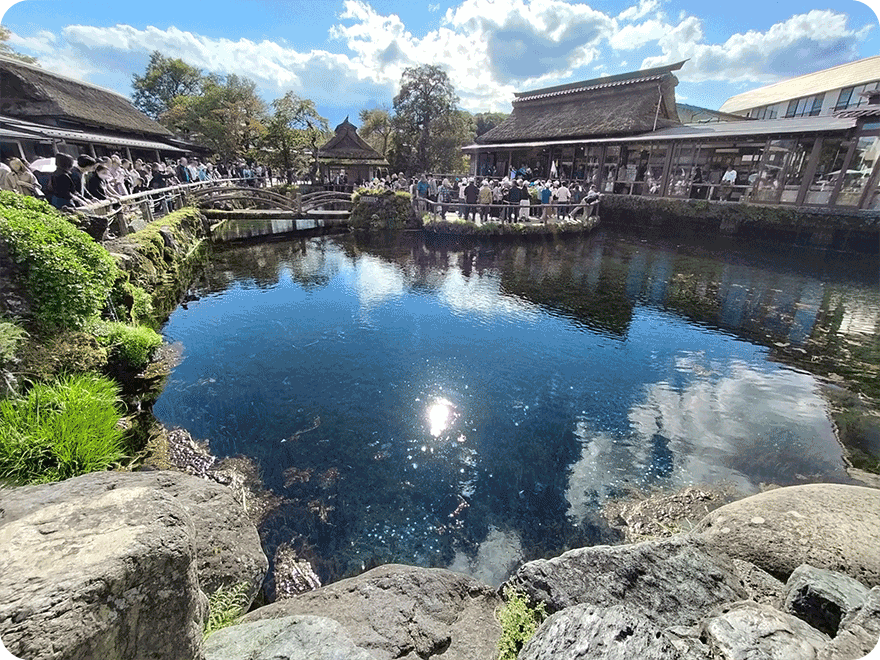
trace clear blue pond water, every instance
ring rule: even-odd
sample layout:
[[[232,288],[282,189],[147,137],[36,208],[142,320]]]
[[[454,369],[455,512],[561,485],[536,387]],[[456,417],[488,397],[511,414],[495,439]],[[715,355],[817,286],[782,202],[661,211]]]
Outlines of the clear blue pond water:
[[[605,501],[641,489],[724,483],[750,493],[762,485],[848,479],[818,378],[780,362],[778,353],[805,354],[819,335],[855,341],[876,340],[879,304],[871,272],[823,257],[807,264],[794,247],[744,254],[696,241],[646,240],[602,230],[583,238],[476,244],[426,242],[417,232],[370,238],[324,237],[247,245],[220,250],[190,293],[191,300],[173,313],[163,330],[167,341],[182,345],[182,357],[153,411],[165,425],[185,427],[221,457],[243,454],[257,461],[267,486],[286,500],[260,531],[269,548],[290,542],[328,582],[389,561],[460,569],[497,584],[517,562],[607,540],[609,532],[597,510]]]

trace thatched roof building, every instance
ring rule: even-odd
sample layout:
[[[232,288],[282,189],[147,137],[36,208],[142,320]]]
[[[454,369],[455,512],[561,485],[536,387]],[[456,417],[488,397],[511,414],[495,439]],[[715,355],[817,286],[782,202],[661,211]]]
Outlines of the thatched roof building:
[[[491,144],[591,137],[609,137],[650,131],[679,124],[674,91],[678,81],[672,72],[682,68],[683,61],[671,65],[524,92],[516,93],[513,102],[513,111],[505,121],[475,140],[479,144]]]
[[[332,180],[340,173],[344,173],[350,182],[367,180],[372,179],[377,169],[385,169],[390,168],[388,162],[362,138],[358,135],[356,127],[346,117],[344,121],[336,127],[334,137],[318,150],[317,158],[322,170],[322,174]]]
[[[65,127],[108,129],[152,137],[171,137],[171,132],[136,109],[128,99],[116,93],[84,82],[76,81],[31,65],[7,58],[0,58],[0,114],[44,124]]]

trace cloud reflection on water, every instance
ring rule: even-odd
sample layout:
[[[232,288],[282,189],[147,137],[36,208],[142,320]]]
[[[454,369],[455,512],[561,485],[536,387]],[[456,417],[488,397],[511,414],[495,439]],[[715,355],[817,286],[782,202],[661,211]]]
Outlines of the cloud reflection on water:
[[[827,409],[813,376],[789,369],[763,370],[737,360],[725,364],[704,361],[698,352],[678,355],[674,367],[691,381],[679,388],[664,380],[646,386],[643,400],[629,409],[631,437],[617,437],[593,431],[584,420],[578,421],[575,433],[582,445],[581,456],[571,467],[566,495],[570,516],[581,520],[592,507],[608,498],[615,487],[649,487],[662,484],[677,487],[692,484],[727,482],[746,493],[757,491],[761,483],[790,484],[814,480],[818,477],[846,479]]]

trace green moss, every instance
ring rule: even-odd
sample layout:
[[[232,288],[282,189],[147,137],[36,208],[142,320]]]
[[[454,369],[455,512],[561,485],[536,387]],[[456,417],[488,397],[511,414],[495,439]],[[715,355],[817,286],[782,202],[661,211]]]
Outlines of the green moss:
[[[41,382],[50,380],[59,375],[95,372],[103,372],[106,368],[108,360],[108,350],[91,334],[81,331],[64,331],[55,334],[31,336],[22,346],[19,352],[19,372],[25,378],[33,382]]]
[[[162,337],[149,327],[140,325],[129,325],[124,323],[102,321],[91,325],[91,331],[103,344],[109,348],[113,357],[121,361],[125,367],[136,370],[141,369],[148,364],[155,351],[162,343]]]
[[[542,622],[546,619],[547,615],[544,603],[539,603],[534,607],[530,607],[527,596],[522,593],[506,588],[504,592],[505,605],[496,612],[496,617],[502,629],[501,635],[498,641],[498,660],[516,660],[519,652],[532,637]]]
[[[0,401],[0,479],[14,484],[39,483],[61,480],[90,472],[106,469],[123,457],[123,432],[121,428],[117,385],[108,379],[94,375],[65,376],[53,382],[36,384],[24,397]]]
[[[65,219],[47,203],[5,191],[0,193],[0,241],[5,242],[23,280],[37,322],[42,328],[51,330],[80,329],[90,320],[98,317],[107,304],[109,294],[118,273],[115,263],[103,248]]]
[[[27,336],[27,332],[15,322],[0,320],[0,367],[13,361],[19,346],[23,342]]]
[[[553,236],[557,235],[589,232],[597,226],[597,221],[593,219],[587,222],[573,222],[544,224],[540,222],[526,223],[504,223],[488,222],[480,224],[462,220],[434,220],[432,215],[428,214],[424,218],[424,229],[433,233],[469,236],[511,236],[544,235]]]
[[[353,206],[350,221],[352,227],[356,229],[400,229],[413,225],[418,225],[418,221],[413,211],[411,194],[403,192],[360,190],[352,194]],[[378,218],[378,227],[374,217]]]

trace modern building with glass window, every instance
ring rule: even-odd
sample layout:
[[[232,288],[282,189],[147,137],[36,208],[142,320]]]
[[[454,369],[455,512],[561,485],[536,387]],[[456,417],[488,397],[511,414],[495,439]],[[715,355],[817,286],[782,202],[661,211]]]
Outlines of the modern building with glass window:
[[[516,93],[510,117],[468,146],[473,174],[503,176],[514,170],[534,175],[594,183],[606,193],[847,209],[879,209],[878,176],[880,169],[880,119],[874,111],[880,108],[880,55],[735,95],[715,111],[676,104],[674,89],[678,82],[673,72],[682,69],[686,62],[554,87]]]

